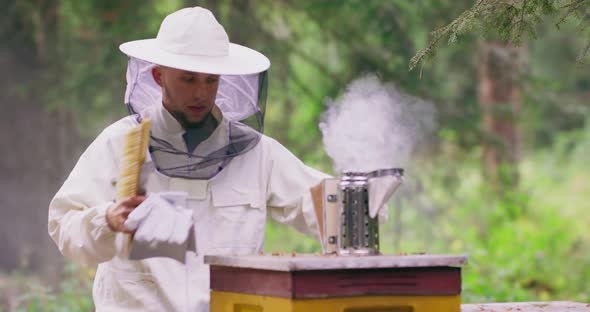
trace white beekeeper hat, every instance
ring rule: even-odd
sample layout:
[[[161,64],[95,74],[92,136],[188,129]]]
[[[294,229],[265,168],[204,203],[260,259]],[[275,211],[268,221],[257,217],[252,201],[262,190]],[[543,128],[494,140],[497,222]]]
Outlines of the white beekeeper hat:
[[[250,150],[259,143],[264,124],[268,80],[267,75],[270,62],[264,55],[252,49],[229,42],[227,34],[210,11],[199,7],[180,9],[167,16],[162,23],[156,38],[132,41],[122,44],[119,49],[129,57],[126,76],[127,84],[124,101],[130,113],[135,115],[138,122],[155,105],[162,106],[162,88],[153,80],[152,67],[159,65],[194,72],[220,75],[215,104],[223,114],[225,132],[227,136],[216,141],[216,145],[198,154],[186,151],[186,146],[175,146],[162,138],[151,136],[150,145],[150,152],[159,172],[168,176],[192,179],[209,179],[222,170],[233,158]]]
[[[120,45],[120,50],[129,56],[155,64],[188,71],[224,75],[238,75],[255,74],[267,70],[270,66],[270,60],[262,54],[250,48],[229,42],[228,35],[209,10],[199,7],[192,7],[179,10],[169,15],[163,20],[156,38],[152,39],[137,40],[124,43]]]

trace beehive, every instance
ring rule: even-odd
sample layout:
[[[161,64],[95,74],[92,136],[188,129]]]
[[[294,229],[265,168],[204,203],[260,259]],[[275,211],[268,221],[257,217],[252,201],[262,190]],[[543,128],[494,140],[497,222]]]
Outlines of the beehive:
[[[211,312],[251,312],[274,311],[296,312],[321,311],[356,312],[426,312],[430,311],[451,312],[459,312],[461,300],[461,266],[466,263],[466,256],[442,255],[412,255],[349,257],[306,255],[252,255],[248,256],[205,256],[205,262],[211,265]]]

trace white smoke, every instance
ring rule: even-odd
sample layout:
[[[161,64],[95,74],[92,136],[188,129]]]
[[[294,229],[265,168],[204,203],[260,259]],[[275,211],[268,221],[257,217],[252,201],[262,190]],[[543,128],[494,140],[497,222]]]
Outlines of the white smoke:
[[[334,101],[330,99],[326,100],[327,110],[322,116],[319,126],[322,133],[326,151],[333,160],[336,172],[351,171],[366,172],[378,169],[406,166],[413,150],[434,128],[435,107],[431,102],[403,93],[391,83],[382,83],[377,76],[371,74],[354,81],[348,86],[346,92],[341,97]]]

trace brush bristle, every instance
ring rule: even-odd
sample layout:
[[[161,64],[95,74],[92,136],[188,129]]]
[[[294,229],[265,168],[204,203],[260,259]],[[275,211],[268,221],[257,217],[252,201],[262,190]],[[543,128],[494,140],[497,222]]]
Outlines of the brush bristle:
[[[117,185],[117,192],[116,199],[121,200],[138,194],[139,187],[139,178],[141,166],[145,160],[147,148],[149,144],[149,133],[151,123],[149,119],[144,118],[141,123],[141,124],[129,130],[126,136],[123,151],[120,175]]]

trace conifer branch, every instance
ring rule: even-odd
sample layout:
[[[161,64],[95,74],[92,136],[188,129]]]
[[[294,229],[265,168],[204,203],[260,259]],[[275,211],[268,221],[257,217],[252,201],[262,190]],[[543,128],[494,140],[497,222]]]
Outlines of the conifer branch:
[[[569,17],[578,18],[581,28],[578,30],[588,36],[585,31],[590,25],[590,20],[588,12],[588,0],[478,0],[475,5],[465,11],[449,24],[430,33],[432,38],[426,47],[415,54],[410,61],[409,70],[414,69],[417,65],[433,58],[443,39],[447,38],[449,44],[455,43],[460,36],[479,28],[483,34],[494,33],[503,41],[517,45],[521,44],[524,38],[536,39],[537,33],[535,26],[543,22],[543,17],[557,16],[555,25],[558,30]],[[578,63],[590,52],[590,39],[578,57]]]

